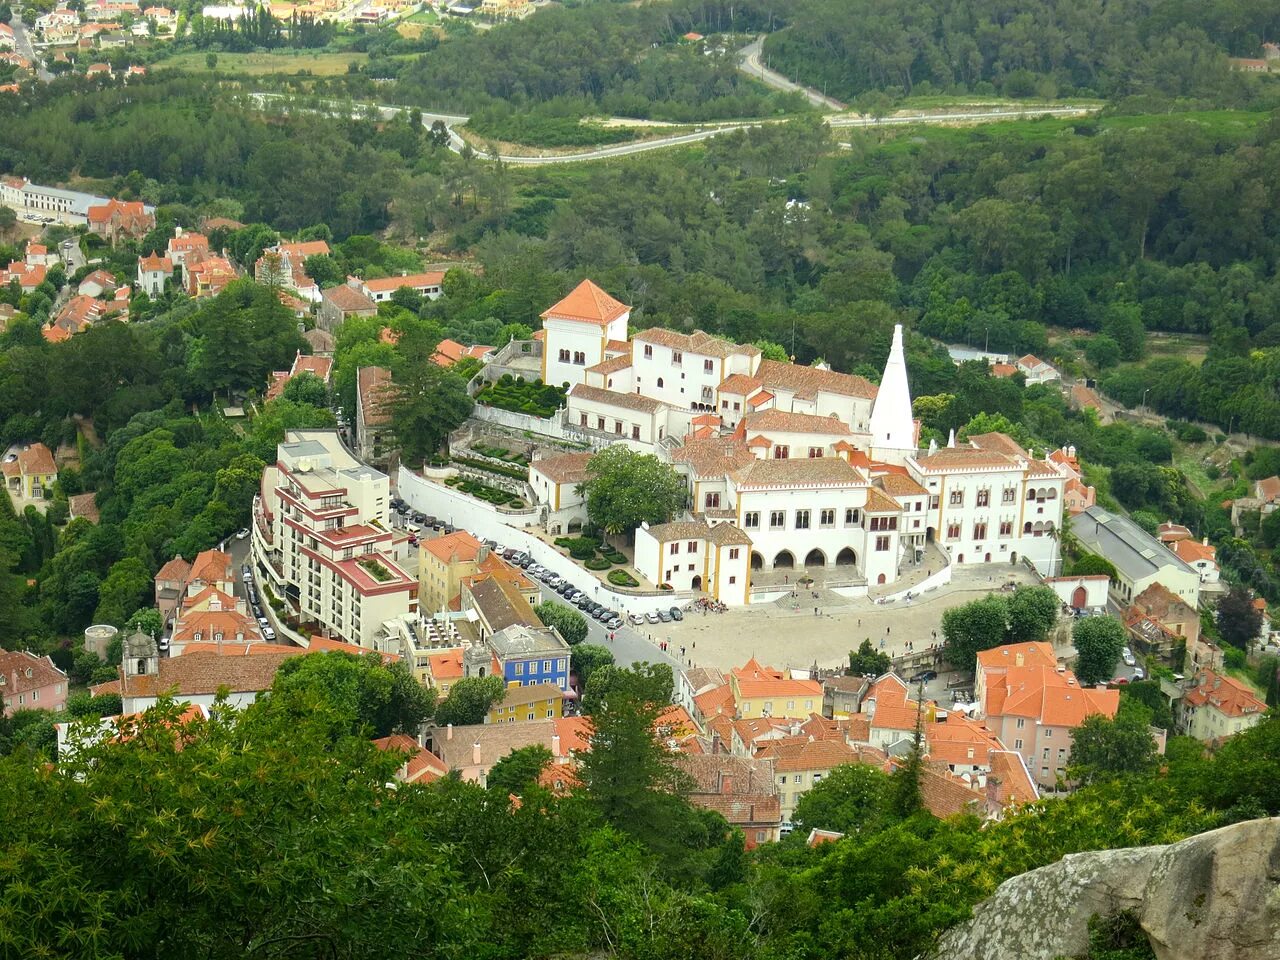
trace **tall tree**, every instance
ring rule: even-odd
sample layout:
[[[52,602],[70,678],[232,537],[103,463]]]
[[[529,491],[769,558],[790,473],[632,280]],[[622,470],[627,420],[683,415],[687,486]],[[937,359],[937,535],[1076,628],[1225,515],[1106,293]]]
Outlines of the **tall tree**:
[[[502,701],[504,694],[504,685],[501,677],[494,676],[459,679],[452,684],[448,693],[435,707],[434,718],[437,724],[469,725],[482,723],[493,705]]]
[[[1138,701],[1121,699],[1121,707],[1113,719],[1093,713],[1071,732],[1072,749],[1068,778],[1084,784],[1121,775],[1147,773],[1155,767],[1156,747],[1151,732],[1151,711]]]
[[[1119,659],[1124,645],[1125,633],[1123,625],[1113,616],[1080,618],[1074,625],[1072,635],[1077,654],[1075,672],[1081,684],[1092,685],[1110,679],[1115,665]]]
[[[518,748],[499,760],[490,770],[486,778],[486,789],[503,796],[510,795],[522,796],[527,789],[537,784],[541,772],[553,759],[551,751],[543,744],[533,744],[526,747]]]
[[[579,612],[565,605],[551,601],[544,601],[533,609],[544,625],[555,628],[562,638],[572,647],[586,640],[588,633],[588,624],[586,618]]]
[[[326,703],[352,719],[353,731],[367,730],[371,735],[381,737],[396,733],[416,735],[422,723],[432,714],[433,696],[413,675],[402,660],[385,666],[376,652],[361,656],[332,651],[287,659],[279,668],[272,689],[273,698],[305,711]]]
[[[577,488],[586,498],[588,515],[591,522],[613,536],[630,536],[643,521],[653,524],[667,522],[687,501],[688,496],[686,482],[676,471],[652,454],[641,454],[620,444],[610,446],[591,458],[587,467],[587,479]]]
[[[407,461],[419,462],[435,454],[444,444],[449,434],[469,416],[474,404],[467,392],[467,385],[457,374],[436,364],[433,359],[440,338],[438,329],[421,324],[411,324],[402,331],[397,346],[397,356],[392,365],[392,386],[389,392],[388,403],[392,430]]]
[[[1218,628],[1223,640],[1235,647],[1245,649],[1256,640],[1261,630],[1262,622],[1262,614],[1254,605],[1253,593],[1246,587],[1240,584],[1233,584],[1225,595],[1220,598],[1217,604],[1215,617]]]

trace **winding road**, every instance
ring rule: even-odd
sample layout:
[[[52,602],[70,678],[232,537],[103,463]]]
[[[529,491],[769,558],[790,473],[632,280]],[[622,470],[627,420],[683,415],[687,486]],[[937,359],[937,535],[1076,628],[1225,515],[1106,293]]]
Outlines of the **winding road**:
[[[21,18],[22,8],[13,6],[10,26],[13,31],[17,53],[31,61],[36,70],[37,76],[40,81],[46,83],[52,81],[53,75],[44,66],[43,61],[37,54],[27,32],[27,28]]]
[[[788,79],[783,75],[771,69],[761,60],[762,48],[765,38],[763,34],[738,52],[738,68],[744,73],[770,87],[781,91],[802,93],[813,105],[822,108],[840,111],[847,109],[845,104],[811,88],[805,87]]]

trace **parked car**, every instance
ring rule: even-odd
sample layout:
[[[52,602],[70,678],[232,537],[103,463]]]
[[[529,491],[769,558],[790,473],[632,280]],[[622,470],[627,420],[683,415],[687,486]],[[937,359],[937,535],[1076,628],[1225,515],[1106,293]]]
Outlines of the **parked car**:
[[[501,555],[504,560],[511,560],[519,552],[514,548],[506,547],[501,550]]]
[[[662,610],[658,612],[659,621],[663,623],[668,623],[672,622],[673,618],[670,612],[666,610]]]
[[[673,620],[678,621],[683,621],[683,615],[678,607],[672,607],[669,612]]]
[[[624,621],[618,616],[614,616],[608,620],[605,624],[606,627],[611,630],[616,630],[624,625]]]
[[[938,675],[936,671],[932,670],[925,670],[916,673],[910,677],[908,682],[912,683],[925,682],[930,682],[937,679]]]
[[[1135,668],[1131,677],[1131,681],[1140,681],[1145,680],[1145,671],[1141,668]]]
[[[581,609],[586,608],[591,602],[588,596],[583,594],[572,601]]]
[[[243,528],[235,533],[235,538],[242,541],[248,538],[250,532],[249,528]]]
[[[259,625],[263,628],[269,627],[269,623],[268,619],[264,616],[260,616],[256,619],[258,619]]]
[[[645,615],[645,622],[652,624],[656,624],[660,622],[659,615],[655,612],[650,612]]]
[[[1126,685],[1129,683],[1129,679],[1125,677],[1118,677],[1110,681],[1111,685]]]
[[[645,623],[645,619],[642,615],[636,614],[632,614],[627,617],[627,621],[634,626],[640,626]]]
[[[276,639],[275,631],[269,626],[267,626],[262,629],[262,634],[265,640],[271,641]]]
[[[251,582],[253,578],[252,577],[252,573],[249,567],[246,564],[242,569],[242,580],[245,582]]]
[[[1126,646],[1122,650],[1122,659],[1125,665],[1132,667],[1136,664],[1135,658],[1130,648]]]

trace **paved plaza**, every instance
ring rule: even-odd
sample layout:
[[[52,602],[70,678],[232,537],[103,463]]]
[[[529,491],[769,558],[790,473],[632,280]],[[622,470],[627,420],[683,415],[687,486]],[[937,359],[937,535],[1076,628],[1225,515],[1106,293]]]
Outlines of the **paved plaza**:
[[[832,596],[821,590],[816,600],[810,590],[800,589],[797,596],[773,603],[733,609],[721,614],[689,612],[684,621],[639,627],[657,642],[669,638],[671,651],[678,656],[683,645],[685,661],[697,666],[734,667],[754,656],[763,664],[779,668],[836,667],[848,666],[848,653],[867,638],[879,649],[883,638],[885,651],[894,657],[906,654],[908,642],[917,653],[941,638],[941,619],[944,611],[982,596],[1008,583],[1033,584],[1038,580],[1023,566],[984,566],[957,571],[952,583],[911,601],[879,605],[869,598],[853,600]]]

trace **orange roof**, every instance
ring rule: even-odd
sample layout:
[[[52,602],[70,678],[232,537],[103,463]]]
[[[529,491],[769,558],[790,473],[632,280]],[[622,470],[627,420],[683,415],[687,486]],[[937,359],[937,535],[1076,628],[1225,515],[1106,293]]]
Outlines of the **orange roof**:
[[[189,580],[200,580],[208,582],[234,580],[234,564],[229,553],[211,549],[199,553],[192,563]]]
[[[1039,799],[1039,792],[1025,764],[1023,757],[1018,752],[1000,749],[992,751],[989,756],[989,778],[996,781],[996,798],[1002,807],[1006,807],[1032,802]]]
[[[767,391],[761,390],[748,398],[747,403],[754,408],[762,406],[774,399],[774,395]]]
[[[483,544],[464,529],[454,533],[423,542],[424,549],[443,563],[458,562],[474,562]]]
[[[978,666],[983,669],[999,667],[1011,667],[1017,665],[1032,665],[1037,664],[1056,669],[1057,659],[1051,644],[1042,641],[1005,645],[977,653]]]
[[[397,776],[404,783],[423,782],[430,782],[447,775],[448,769],[440,759],[430,752],[422,748],[413,738],[403,734],[398,734],[372,741],[373,745],[383,751],[392,750],[406,752],[410,756]]]
[[[23,475],[48,475],[57,473],[57,467],[52,453],[44,443],[36,442],[19,452],[17,461]]]
[[[304,259],[311,256],[326,255],[331,252],[327,242],[322,240],[281,243],[277,245],[277,252],[287,255],[292,259]]]
[[[361,656],[377,653],[384,664],[398,662],[401,658],[399,654],[377,651],[354,644],[347,643],[322,636],[314,635],[310,638],[307,653],[324,652],[341,652]]]
[[[999,739],[981,723],[953,712],[944,722],[929,722],[924,725],[924,736],[927,747],[927,756],[931,759],[947,763],[949,766],[986,765],[989,751],[1004,749]]]
[[[1216,550],[1214,546],[1190,539],[1184,539],[1175,542],[1173,546],[1174,553],[1189,564],[1205,561],[1216,562]]]
[[[143,271],[159,271],[169,273],[173,273],[173,264],[170,258],[153,253],[152,255],[144,256],[139,257],[139,265]]]
[[[367,292],[393,292],[403,287],[417,288],[422,287],[438,287],[443,281],[444,273],[438,271],[405,275],[364,281],[363,286]]]
[[[592,724],[588,718],[580,716],[553,718],[554,733],[560,737],[560,751],[559,756],[566,757],[574,753],[586,752],[590,750],[590,740],[592,732]]]
[[[720,383],[718,392],[739,395],[748,395],[762,388],[761,380],[742,374],[732,374]]]
[[[478,345],[469,347],[451,339],[447,338],[439,342],[433,357],[433,362],[442,367],[450,367],[466,356],[480,359],[487,353],[494,349],[492,346]]]
[[[1255,695],[1251,689],[1233,678],[1210,670],[1202,670],[1194,679],[1195,684],[1185,695],[1184,701],[1186,705],[1197,708],[1208,705],[1230,718],[1263,713],[1267,708],[1266,703]]]
[[[429,656],[429,672],[433,679],[438,683],[443,680],[454,680],[463,677],[463,649],[455,649]]]
[[[990,375],[999,378],[1006,378],[1015,375],[1018,371],[1016,367],[1010,364],[1004,363],[993,363],[990,368]]]
[[[262,642],[241,642],[225,641],[221,643],[202,641],[198,643],[189,643],[184,647],[182,656],[200,653],[214,654],[220,656],[291,656],[300,653],[300,649],[291,645]]]
[[[629,312],[630,307],[613,298],[589,279],[584,279],[577,287],[561,300],[541,314],[542,319],[554,318],[588,322],[605,325]]]
[[[1256,482],[1257,490],[1260,497],[1269,502],[1280,498],[1280,476],[1271,476]]]
[[[694,697],[694,702],[697,709],[702,716],[708,718],[718,716],[725,716],[732,717],[736,715],[736,708],[734,702],[731,684],[726,683]]]

